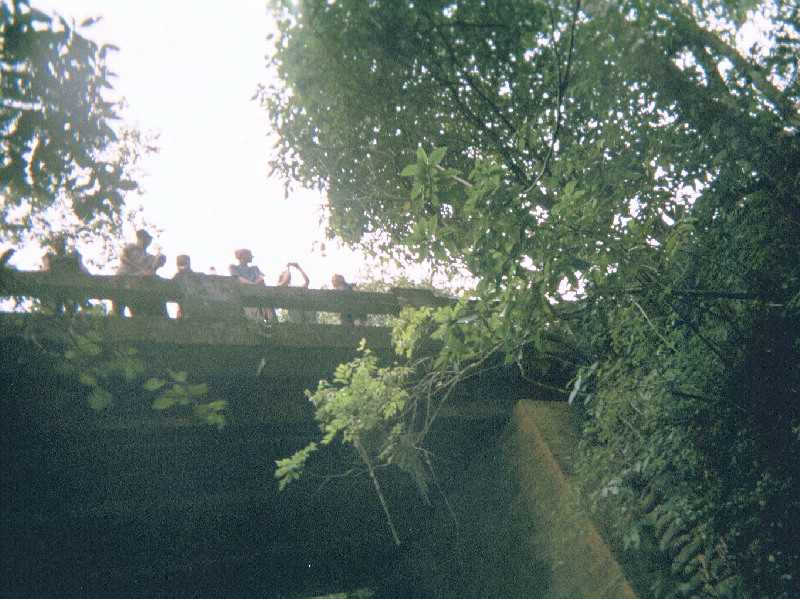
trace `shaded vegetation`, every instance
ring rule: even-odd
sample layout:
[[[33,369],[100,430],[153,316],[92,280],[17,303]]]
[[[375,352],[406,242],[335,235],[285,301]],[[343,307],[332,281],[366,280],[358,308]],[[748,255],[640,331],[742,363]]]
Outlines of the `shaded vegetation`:
[[[800,594],[797,513],[800,508],[800,247],[798,13],[796,2],[484,2],[363,3],[310,1],[272,3],[280,27],[273,64],[282,82],[260,93],[280,140],[273,168],[295,184],[327,188],[330,202],[330,234],[374,250],[438,262],[443,269],[464,267],[478,280],[472,300],[433,314],[427,325],[446,346],[433,366],[449,370],[498,351],[534,378],[548,360],[546,338],[556,337],[568,351],[575,377],[563,396],[586,407],[579,485],[584,504],[604,514],[621,552],[644,555],[655,566],[641,576],[644,593],[656,597],[791,597]],[[760,22],[766,26],[748,39],[743,32]]]
[[[125,125],[121,118],[122,100],[109,98],[114,75],[107,65],[107,57],[118,48],[111,45],[98,45],[85,35],[93,19],[77,24],[57,15],[47,14],[33,7],[28,0],[6,0],[0,4],[0,192],[0,240],[4,247],[15,247],[33,242],[43,243],[55,233],[62,232],[73,238],[79,235],[86,244],[103,237],[107,242],[119,239],[121,226],[126,215],[125,196],[139,190],[137,165],[142,155],[156,150],[149,138],[136,129]]]

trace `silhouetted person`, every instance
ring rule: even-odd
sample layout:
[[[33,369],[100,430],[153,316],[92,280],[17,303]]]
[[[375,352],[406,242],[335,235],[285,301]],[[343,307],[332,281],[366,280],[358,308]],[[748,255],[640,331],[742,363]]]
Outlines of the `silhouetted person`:
[[[340,318],[340,323],[344,325],[355,325],[360,326],[364,324],[365,316],[359,314],[339,313],[336,315]],[[345,278],[339,274],[334,274],[331,280],[333,288],[339,290],[354,291],[358,291],[357,285],[346,282]]]
[[[191,261],[190,256],[183,254],[176,256],[176,265],[177,271],[173,278],[173,279],[183,274],[189,274],[193,273],[191,266]]]
[[[56,273],[81,274],[90,274],[83,264],[81,255],[77,251],[68,249],[66,236],[62,234],[57,234],[53,239],[51,243],[52,251],[45,254],[42,258],[43,270]]]
[[[303,281],[298,288],[303,289],[308,289],[310,281],[307,275],[297,262],[287,263],[286,268],[281,274],[278,281],[277,286],[289,286],[291,282],[291,268],[296,269],[302,278]],[[303,323],[301,322],[314,323],[317,321],[317,314],[313,311],[306,311],[290,309],[287,312],[288,321],[292,322]]]
[[[253,258],[252,252],[248,249],[240,249],[233,252],[238,263],[229,266],[230,275],[239,283],[259,285],[265,285],[264,277],[258,266],[250,264]],[[277,318],[274,309],[270,308],[259,308],[245,307],[245,314],[256,318],[260,320],[266,320],[269,322],[276,322]]]
[[[136,242],[131,244],[126,244],[123,248],[121,256],[121,263],[116,272],[117,275],[138,276],[150,276],[155,275],[156,271],[165,264],[165,257],[160,254],[151,254],[146,251],[152,241],[152,236],[144,229],[136,230]]]
[[[146,251],[152,240],[152,236],[144,229],[136,230],[136,242],[124,246],[121,256],[121,263],[116,272],[117,275],[126,276],[147,276],[154,277],[157,270],[165,265],[166,257],[161,254],[151,254]],[[127,306],[132,315],[167,316],[165,302],[157,301],[139,300],[131,303]],[[114,310],[116,314],[123,315],[125,306],[114,303]]]
[[[178,281],[188,276],[193,276],[199,274],[193,272],[191,268],[191,261],[190,256],[183,254],[176,256],[176,265],[177,271],[173,278],[173,279]],[[179,303],[177,309],[176,318],[181,318],[185,316],[188,308],[183,303]]]
[[[48,272],[60,275],[89,275],[88,271],[83,264],[81,255],[76,251],[68,249],[66,235],[59,233],[54,237],[50,243],[52,250],[44,254],[42,258],[43,269]],[[56,312],[75,312],[79,308],[80,302],[59,297],[54,300],[42,303]]]

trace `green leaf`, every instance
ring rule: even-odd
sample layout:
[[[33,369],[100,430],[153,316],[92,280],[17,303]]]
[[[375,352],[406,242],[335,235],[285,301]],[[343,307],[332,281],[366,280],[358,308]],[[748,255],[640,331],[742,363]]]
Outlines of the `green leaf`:
[[[91,341],[85,336],[78,336],[77,341],[78,349],[84,354],[91,356],[97,356],[103,351],[101,346]]]
[[[173,395],[165,393],[158,396],[154,401],[152,407],[157,410],[162,410],[170,408],[178,404],[179,398]]]
[[[137,376],[144,371],[144,364],[137,359],[126,358],[120,361],[120,366],[125,380],[131,382],[135,380]]]
[[[446,154],[447,149],[446,147],[442,147],[433,150],[428,159],[429,164],[433,166],[438,165],[442,160]]]
[[[150,378],[144,383],[143,388],[147,391],[153,392],[161,388],[168,383],[165,380],[157,378]]]
[[[191,396],[198,396],[205,395],[208,391],[209,387],[207,383],[200,383],[202,384],[191,385],[185,386],[186,393]]]
[[[95,376],[89,373],[85,372],[81,372],[79,375],[79,379],[81,383],[87,386],[94,387],[99,386]]]
[[[183,383],[187,382],[188,378],[188,372],[183,371],[179,372],[174,372],[170,370],[168,372],[171,377],[174,381],[179,383]]]
[[[109,406],[114,398],[111,393],[99,387],[95,387],[89,397],[89,405],[95,410],[102,410]]]

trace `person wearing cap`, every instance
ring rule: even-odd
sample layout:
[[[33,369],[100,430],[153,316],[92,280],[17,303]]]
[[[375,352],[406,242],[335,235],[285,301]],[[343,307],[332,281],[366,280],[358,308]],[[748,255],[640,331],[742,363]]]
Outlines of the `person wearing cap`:
[[[145,229],[140,229],[136,231],[136,242],[131,244],[126,244],[122,250],[121,259],[121,263],[115,274],[119,275],[136,276],[148,276],[155,275],[156,271],[164,265],[166,261],[165,256],[158,254],[150,254],[146,251],[152,240],[152,236]]]
[[[196,274],[192,271],[190,255],[182,254],[176,257],[176,272],[172,279],[179,281],[184,278]],[[183,318],[186,314],[186,305],[179,303],[177,307],[176,318]]]

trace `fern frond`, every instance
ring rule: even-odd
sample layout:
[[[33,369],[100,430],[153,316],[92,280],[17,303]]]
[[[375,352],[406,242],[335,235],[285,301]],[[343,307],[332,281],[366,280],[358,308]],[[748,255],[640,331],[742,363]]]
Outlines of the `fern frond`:
[[[697,534],[693,537],[690,535],[682,535],[691,538],[676,555],[671,566],[672,572],[677,574],[681,570],[695,557],[697,556],[697,551],[701,549],[706,535],[701,534]]]
[[[663,535],[660,535],[659,542],[659,547],[661,551],[666,551],[671,552],[675,550],[675,546],[673,542],[677,535],[681,532],[683,525],[683,519],[677,515],[670,523]]]

